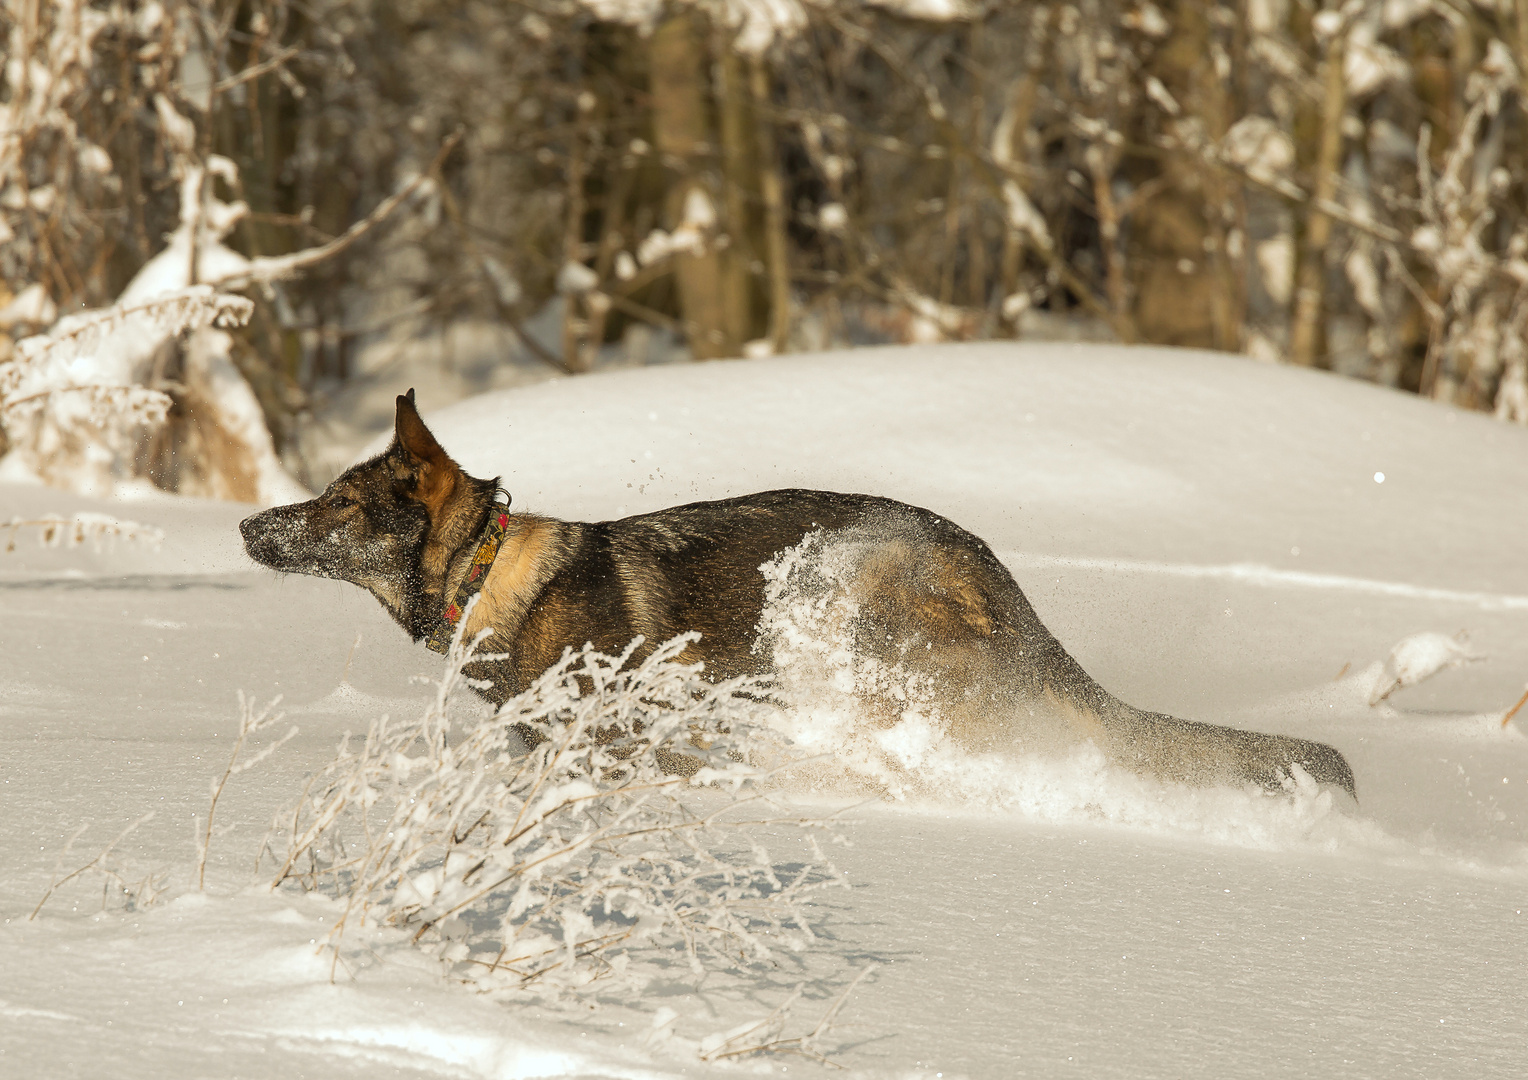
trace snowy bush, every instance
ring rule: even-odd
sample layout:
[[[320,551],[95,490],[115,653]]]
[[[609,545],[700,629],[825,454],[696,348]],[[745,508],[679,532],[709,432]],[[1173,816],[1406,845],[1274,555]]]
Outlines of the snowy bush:
[[[116,481],[132,477],[141,442],[164,422],[171,402],[154,370],[161,347],[181,334],[209,326],[235,326],[247,321],[252,310],[251,301],[200,284],[135,303],[127,303],[62,319],[46,334],[23,338],[10,361],[0,364],[0,414],[14,453],[28,469],[49,482],[80,491],[108,493]]]
[[[463,671],[473,648],[456,642],[434,701],[420,719],[401,725],[378,719],[362,739],[346,738],[331,762],[310,780],[299,802],[277,820],[263,853],[276,860],[275,881],[338,896],[346,905],[328,941],[338,956],[345,930],[368,923],[403,929],[482,991],[555,993],[601,980],[641,982],[630,961],[638,948],[676,950],[697,972],[708,964],[749,965],[779,948],[801,949],[812,937],[796,903],[805,892],[835,879],[813,836],[816,824],[779,807],[756,784],[763,774],[747,761],[763,735],[759,681],[745,678],[714,684],[678,658],[695,635],[685,635],[661,645],[639,664],[631,662],[640,639],[617,657],[586,649],[570,653],[489,718],[452,730],[450,700],[474,683]],[[749,826],[790,826],[802,832],[809,856],[784,868],[750,835]]]

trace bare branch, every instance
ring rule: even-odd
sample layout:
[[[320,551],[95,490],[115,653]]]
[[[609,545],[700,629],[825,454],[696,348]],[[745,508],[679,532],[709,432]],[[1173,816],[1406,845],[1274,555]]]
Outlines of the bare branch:
[[[287,277],[325,261],[343,252],[388,218],[427,182],[436,180],[439,168],[462,139],[464,132],[459,129],[446,138],[431,164],[407,183],[397,192],[381,202],[372,212],[329,243],[281,256],[250,259],[248,269],[209,280],[210,284],[229,290],[245,289],[256,283]]]
[[[302,51],[300,47],[294,45],[263,61],[215,83],[212,88],[214,93],[222,93],[246,82],[256,79],[278,67],[298,54]]]

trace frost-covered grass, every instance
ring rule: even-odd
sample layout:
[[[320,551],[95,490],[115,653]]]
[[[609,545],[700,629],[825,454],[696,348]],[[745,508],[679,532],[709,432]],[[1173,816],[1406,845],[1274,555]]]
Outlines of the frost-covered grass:
[[[163,541],[163,530],[100,513],[78,512],[70,517],[51,515],[30,519],[15,517],[0,524],[0,529],[5,535],[5,552],[15,552],[18,537],[23,531],[34,532],[40,545],[58,548],[77,548],[90,544],[97,552],[113,547],[116,541],[142,542],[154,547]]]

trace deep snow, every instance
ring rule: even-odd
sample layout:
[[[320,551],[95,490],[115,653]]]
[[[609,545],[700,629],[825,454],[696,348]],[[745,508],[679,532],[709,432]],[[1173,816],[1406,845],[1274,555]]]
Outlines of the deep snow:
[[[309,947],[329,914],[321,901],[251,890],[250,862],[265,825],[346,728],[420,707],[427,691],[407,679],[438,667],[353,586],[254,571],[233,530],[246,508],[165,498],[107,505],[37,487],[0,486],[0,519],[99,509],[164,529],[160,549],[41,550],[26,533],[0,561],[0,796],[9,827],[1,844],[0,1076],[709,1075],[685,1042],[768,1012],[803,978],[809,995],[786,1034],[800,1033],[868,959],[883,965],[853,996],[829,1045],[841,1065],[873,1076],[1513,1076],[1521,1074],[1528,869],[1528,739],[1501,719],[1528,681],[1528,575],[1518,554],[1528,512],[1519,496],[1528,432],[1354,382],[1208,354],[1101,346],[930,346],[625,372],[482,396],[426,417],[468,471],[504,477],[519,509],[597,519],[769,487],[808,486],[886,494],[941,511],[993,544],[1053,632],[1107,688],[1140,707],[1330,741],[1350,757],[1359,781],[1358,809],[1223,790],[1187,792],[1110,774],[1081,754],[1061,764],[938,759],[940,798],[857,808],[835,858],[854,886],[818,902],[822,946],[762,981],[660,979],[640,1003],[506,1009],[444,983],[426,958],[381,939],[367,963],[333,983]],[[234,689],[284,697],[301,736],[226,794],[207,896],[190,893],[193,829],[237,721]],[[27,923],[69,833],[89,818],[73,866],[150,808],[159,812],[123,845],[134,867],[169,871],[167,900],[142,912],[99,914],[100,886],[67,889]],[[1463,631],[1484,657],[1369,706],[1375,665],[1407,634]],[[677,1010],[676,1037],[645,1038],[661,1006]],[[821,1072],[802,1058],[775,1058],[757,1069]]]

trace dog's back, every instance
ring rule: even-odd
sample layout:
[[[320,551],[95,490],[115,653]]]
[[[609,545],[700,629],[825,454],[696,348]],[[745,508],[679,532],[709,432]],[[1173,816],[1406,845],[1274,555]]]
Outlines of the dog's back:
[[[559,656],[564,647],[588,644],[616,653],[639,634],[650,647],[683,632],[698,631],[701,636],[688,655],[703,662],[714,679],[766,669],[769,659],[753,649],[764,602],[761,567],[814,532],[837,533],[878,515],[920,515],[957,531],[975,545],[981,542],[931,513],[878,497],[800,490],[781,490],[710,502],[695,503],[628,518],[594,523],[555,522],[518,515],[527,542],[537,550],[528,559],[511,543],[488,576],[470,632],[486,626],[495,630],[493,649],[512,653],[495,671],[495,697],[514,695]]]
[[[508,649],[512,656],[492,672],[500,700],[526,685],[568,647],[588,642],[613,653],[640,634],[651,645],[692,629],[702,635],[687,653],[717,679],[772,667],[770,641],[760,639],[767,600],[761,570],[813,539],[819,565],[798,588],[843,592],[854,615],[842,631],[852,648],[925,678],[934,690],[952,738],[972,750],[1039,747],[1093,740],[1112,760],[1138,771],[1185,783],[1250,782],[1275,789],[1294,763],[1318,780],[1353,792],[1352,772],[1338,752],[1322,744],[1191,722],[1133,708],[1110,695],[1074,660],[1044,626],[1007,569],[980,539],[931,511],[874,496],[789,489],[682,506],[624,519],[588,524],[558,523],[558,563],[518,628],[495,623],[494,649]],[[484,602],[491,605],[508,574],[485,585]],[[819,566],[828,557],[842,564],[832,576]]]

